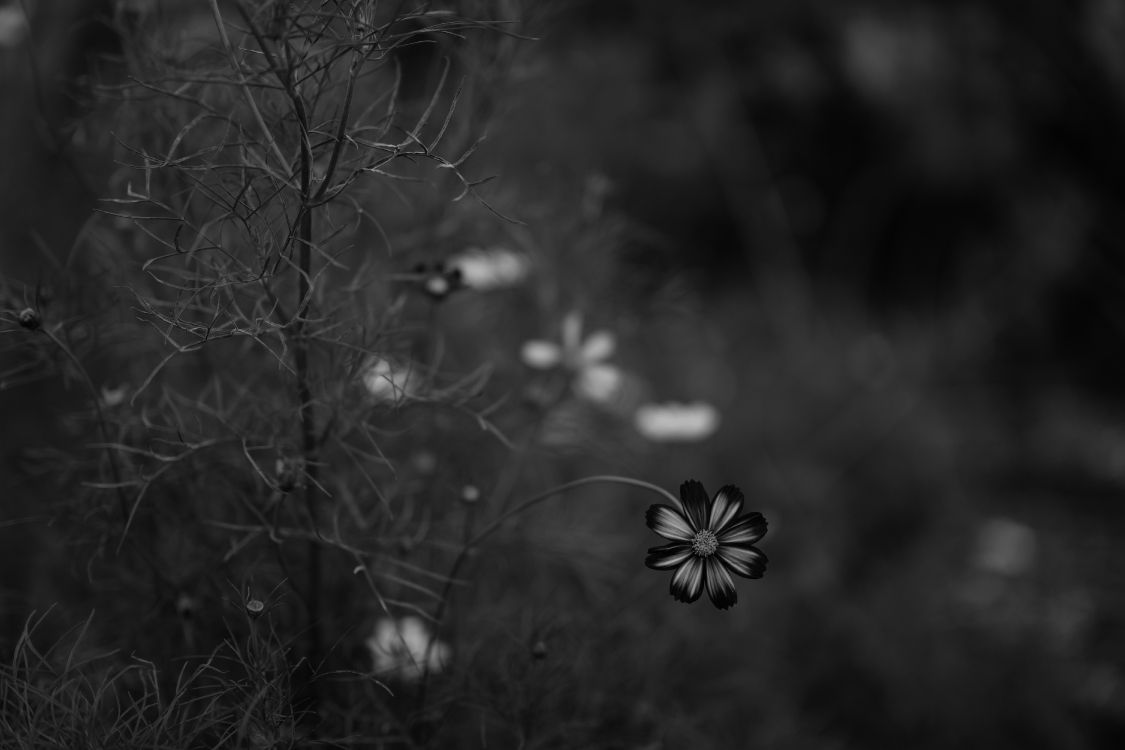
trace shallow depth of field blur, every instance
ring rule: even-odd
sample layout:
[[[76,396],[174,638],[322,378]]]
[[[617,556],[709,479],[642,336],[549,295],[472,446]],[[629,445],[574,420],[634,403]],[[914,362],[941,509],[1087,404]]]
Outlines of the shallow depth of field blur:
[[[314,279],[298,282],[295,256],[270,265],[277,285],[172,291],[168,262],[205,263],[207,235],[216,269],[295,216],[284,209],[183,229],[137,197],[188,207],[222,199],[228,182],[165,178],[220,144],[261,139],[235,74],[224,96],[245,130],[210,126],[184,88],[138,85],[138,28],[165,41],[144,53],[215,71],[228,59],[208,2],[5,0],[0,18],[0,747],[146,746],[542,748],[1113,747],[1125,736],[1125,422],[1125,1],[1025,3],[724,0],[715,3],[516,0],[402,3],[418,36],[388,57],[387,74],[358,79],[355,100],[385,108],[397,96],[403,133],[434,103],[430,134],[449,116],[443,147],[479,144],[461,164],[430,166],[425,154],[360,178],[318,216]],[[644,525],[654,494],[625,485],[584,485],[515,515],[455,563],[475,535],[516,504],[569,480],[608,473],[676,490],[685,479],[738,487],[769,522],[766,577],[737,581],[738,605],[727,611],[672,600],[668,573],[644,567],[645,550],[664,542]],[[581,384],[584,369],[536,367],[527,342],[556,341],[580,320],[583,337],[613,335],[612,383]],[[660,437],[645,429],[644,410],[671,403],[714,407],[716,428]],[[437,263],[467,256],[510,259],[500,281],[445,294]],[[280,124],[282,157],[301,150],[283,106],[261,93],[261,117]],[[219,3],[233,47],[252,44],[235,2]],[[447,37],[424,26],[460,16],[490,23]],[[289,7],[353,15],[362,2],[288,3]],[[298,309],[311,282],[308,318],[287,328],[270,322]],[[269,19],[268,2],[243,1],[253,18]],[[274,159],[264,144],[245,171]]]

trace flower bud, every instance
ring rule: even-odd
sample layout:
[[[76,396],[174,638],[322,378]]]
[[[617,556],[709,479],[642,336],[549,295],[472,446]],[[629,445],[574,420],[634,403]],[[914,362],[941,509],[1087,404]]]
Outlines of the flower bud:
[[[300,485],[303,474],[303,461],[299,458],[286,457],[275,460],[275,477],[278,489],[283,493],[289,493]]]
[[[185,592],[181,592],[178,597],[175,603],[175,608],[178,616],[187,621],[193,617],[196,607],[196,603],[195,599]]]
[[[41,319],[39,313],[31,307],[26,307],[18,313],[17,318],[19,325],[29,330],[37,330],[41,325]]]
[[[440,301],[463,286],[461,269],[454,267],[449,267],[442,261],[432,263],[422,262],[415,265],[414,272],[422,290],[435,301]]]

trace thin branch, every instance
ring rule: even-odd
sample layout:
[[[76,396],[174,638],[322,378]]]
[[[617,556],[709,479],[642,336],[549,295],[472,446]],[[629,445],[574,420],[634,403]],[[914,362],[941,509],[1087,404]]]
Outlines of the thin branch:
[[[266,140],[282,168],[288,170],[289,162],[277,144],[272,132],[266,124],[245,78],[242,73],[242,69],[226,31],[225,24],[218,6],[218,0],[209,0],[210,5],[215,22],[232,67],[238,77],[239,85],[243,92],[249,107]]]

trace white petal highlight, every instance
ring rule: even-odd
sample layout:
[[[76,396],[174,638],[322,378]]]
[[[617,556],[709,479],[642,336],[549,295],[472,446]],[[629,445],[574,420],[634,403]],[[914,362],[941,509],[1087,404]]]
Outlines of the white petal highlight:
[[[409,397],[413,396],[417,389],[417,380],[411,368],[403,366],[381,357],[373,357],[368,361],[361,374],[363,385],[372,399],[379,403],[397,404]]]
[[[766,556],[756,548],[751,548],[726,545],[720,545],[717,555],[732,571],[741,576],[749,578],[761,578],[765,571],[768,562]]]
[[[562,338],[563,348],[570,353],[577,353],[580,349],[582,325],[582,315],[577,311],[572,311],[567,314],[562,323]]]
[[[721,545],[736,544],[753,544],[766,535],[768,527],[767,521],[760,512],[751,512],[736,520],[716,533]]]
[[[728,609],[737,602],[737,594],[732,578],[723,563],[712,556],[705,561],[705,584],[709,597],[718,609]]]
[[[688,404],[670,402],[662,404],[645,404],[638,408],[634,416],[634,428],[645,438],[654,442],[690,442],[703,440],[711,436],[717,429],[720,423],[720,412],[713,406],[704,402],[695,402]]]
[[[448,645],[433,638],[426,624],[419,617],[409,616],[401,619],[380,618],[376,623],[371,636],[366,639],[365,643],[372,656],[374,672],[381,677],[396,677],[406,682],[417,682],[425,672],[438,672],[445,668],[449,661],[451,649]]]
[[[712,505],[707,527],[716,532],[722,531],[741,511],[743,500],[743,496],[736,486],[729,485],[721,488],[715,497]]]
[[[691,557],[677,569],[672,578],[670,588],[673,597],[679,601],[690,603],[699,598],[703,588],[703,579],[704,563],[702,559],[697,557]]]
[[[661,570],[675,568],[690,558],[693,554],[690,546],[682,545],[680,549],[667,550],[659,548],[653,548],[661,551],[657,552],[650,551],[646,558],[646,566],[656,570]]]
[[[605,404],[613,400],[618,393],[624,381],[624,377],[621,371],[615,366],[606,364],[590,365],[582,369],[577,373],[573,385],[575,392],[581,397],[596,403]]]
[[[673,541],[685,542],[690,540],[695,533],[684,516],[677,511],[667,506],[661,505],[652,505],[646,513],[646,522],[649,528],[660,536]]]
[[[616,340],[614,335],[608,331],[600,330],[591,334],[582,345],[580,357],[583,363],[590,364],[600,362],[612,356],[616,347]]]
[[[516,286],[527,278],[531,269],[531,262],[529,256],[500,247],[484,250],[477,248],[471,248],[449,259],[445,265],[450,269],[457,269],[460,273],[462,282],[466,287],[479,291],[489,291]]]
[[[521,359],[528,366],[539,369],[548,369],[560,365],[562,358],[562,352],[559,346],[551,342],[540,340],[532,340],[524,343],[521,352]]]

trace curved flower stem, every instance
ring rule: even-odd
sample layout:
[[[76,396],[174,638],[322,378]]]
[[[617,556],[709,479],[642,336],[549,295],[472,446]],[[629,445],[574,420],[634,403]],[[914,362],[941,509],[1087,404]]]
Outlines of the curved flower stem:
[[[545,491],[517,505],[501,515],[467,542],[458,560],[470,549],[476,546],[497,530],[510,518],[554,496],[585,485],[600,483],[617,483],[642,488],[659,494],[673,502],[674,506],[679,507],[680,500],[664,489],[646,481],[614,475],[595,475],[571,481]]]
[[[119,554],[129,531],[129,527],[132,517],[123,489],[122,474],[112,447],[113,443],[109,431],[99,392],[84,365],[66,343],[59,337],[45,326],[40,329],[50,340],[71,362],[91,395],[97,426],[105,445],[105,450],[121,512],[123,527],[122,536],[117,548]]]
[[[680,500],[666,490],[654,484],[641,480],[615,475],[594,475],[567,482],[544,491],[520,503],[503,513],[465,543],[456,557],[446,580],[438,606],[434,616],[435,624],[434,636],[430,639],[421,662],[423,673],[417,704],[420,710],[424,707],[430,673],[429,666],[432,649],[437,642],[437,631],[440,627],[446,612],[452,585],[469,552],[498,530],[509,519],[555,496],[586,485],[603,483],[610,484],[621,484],[651,491],[671,501],[675,507],[680,508]]]

